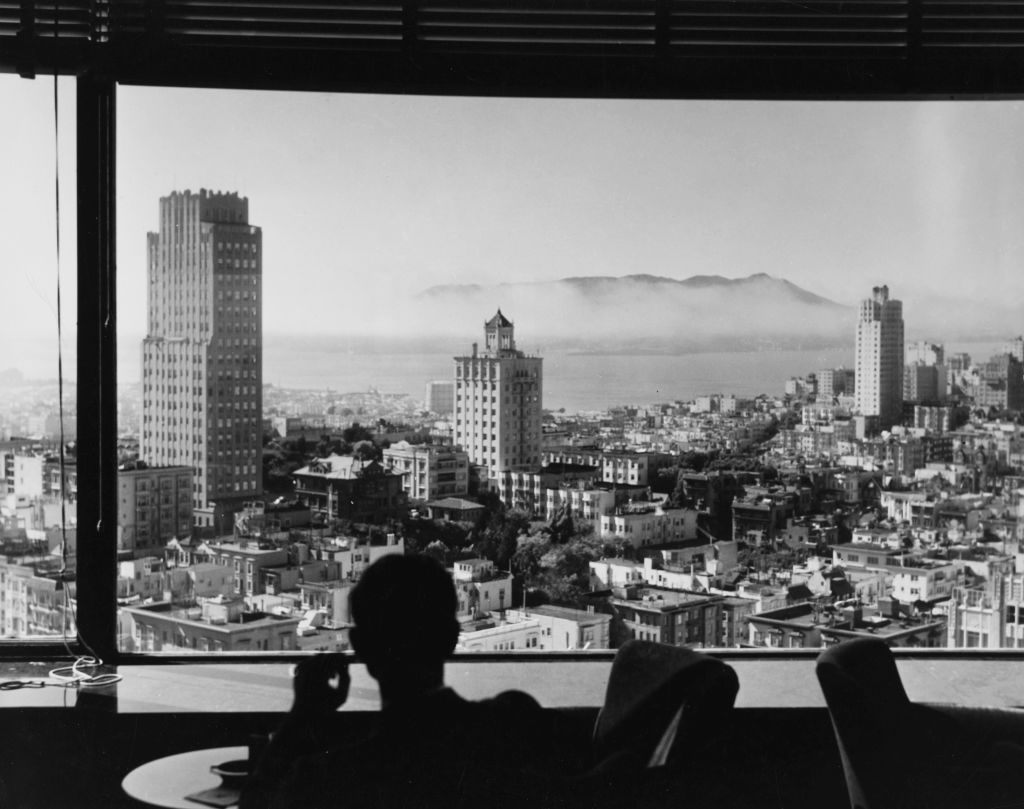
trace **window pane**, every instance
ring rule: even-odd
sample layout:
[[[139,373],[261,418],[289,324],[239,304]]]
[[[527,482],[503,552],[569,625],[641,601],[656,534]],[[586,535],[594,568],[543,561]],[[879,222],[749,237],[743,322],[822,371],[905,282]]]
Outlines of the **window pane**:
[[[344,648],[348,590],[374,557],[395,552],[435,554],[449,566],[459,594],[462,650],[602,650],[635,636],[685,646],[817,647],[858,635],[884,636],[897,646],[990,645],[1009,637],[998,627],[1021,573],[1013,571],[1024,440],[1014,420],[1024,409],[1023,349],[1014,337],[1023,245],[1014,226],[1024,204],[1024,167],[1014,154],[1024,125],[1022,104],[668,102],[400,97],[120,88],[118,129],[119,377],[122,383],[119,553],[122,648],[149,651]]]
[[[4,192],[0,197],[0,222],[4,223],[0,247],[4,306],[0,321],[0,460],[3,466],[0,493],[3,553],[0,557],[0,639],[47,637],[74,641],[76,494],[76,307],[75,114],[73,81],[59,81],[59,149],[55,135],[53,78],[27,79],[0,74],[0,92],[6,125],[0,128],[0,150],[4,155]],[[60,177],[60,286],[62,338],[58,339],[57,180],[58,157]]]

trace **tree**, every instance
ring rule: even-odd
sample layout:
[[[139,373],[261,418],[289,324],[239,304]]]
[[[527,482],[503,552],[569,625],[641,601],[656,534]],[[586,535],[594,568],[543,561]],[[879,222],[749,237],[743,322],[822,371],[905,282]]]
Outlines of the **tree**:
[[[704,470],[708,463],[716,457],[717,453],[707,453],[699,451],[691,450],[686,452],[681,456],[680,463],[681,468],[700,472]]]
[[[559,543],[567,541],[574,533],[574,526],[571,511],[566,504],[561,504],[553,515],[548,527],[552,542]]]
[[[550,538],[544,534],[532,534],[520,538],[517,545],[517,549],[511,560],[512,569],[514,574],[522,578],[526,584],[532,584],[540,574],[542,570],[541,560],[550,549],[551,545]]]
[[[382,457],[382,450],[369,440],[360,440],[353,445],[352,450],[352,454],[357,458],[363,461],[379,461]]]
[[[346,443],[353,445],[360,441],[372,441],[374,435],[366,428],[361,426],[358,422],[354,422],[351,426],[342,431],[342,437]]]
[[[658,470],[654,480],[651,483],[651,488],[653,492],[671,495],[676,488],[680,471],[680,466],[667,466]]]
[[[493,562],[497,568],[507,569],[517,549],[519,536],[526,533],[529,523],[528,517],[524,512],[514,509],[491,514],[483,530],[474,529],[476,540],[473,546],[474,553]]]

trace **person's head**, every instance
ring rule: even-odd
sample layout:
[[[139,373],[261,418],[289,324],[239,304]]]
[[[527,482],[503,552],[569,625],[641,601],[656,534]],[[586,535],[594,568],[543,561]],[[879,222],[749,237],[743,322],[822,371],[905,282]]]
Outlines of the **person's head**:
[[[350,611],[354,626],[350,631],[350,640],[356,653],[372,675],[380,681],[423,678],[430,672],[440,677],[444,661],[454,650],[460,628],[456,619],[457,598],[452,578],[437,560],[429,556],[393,554],[382,557],[367,568],[350,594]]]

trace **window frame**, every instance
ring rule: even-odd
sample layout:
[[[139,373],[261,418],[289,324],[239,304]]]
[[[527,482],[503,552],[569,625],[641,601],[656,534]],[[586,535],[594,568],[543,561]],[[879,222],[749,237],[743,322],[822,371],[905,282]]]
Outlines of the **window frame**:
[[[646,51],[615,52],[613,48],[582,50],[569,45],[545,51],[426,49],[417,37],[418,0],[401,0],[402,39],[396,48],[308,51],[283,47],[267,49],[231,42],[207,49],[177,43],[161,29],[159,13],[148,16],[141,36],[118,36],[105,27],[100,13],[118,6],[109,0],[94,1],[88,39],[56,42],[33,16],[32,3],[25,3],[16,45],[0,40],[0,68],[31,77],[37,72],[76,75],[78,318],[78,379],[92,382],[78,385],[78,538],[77,651],[92,651],[110,663],[285,660],[305,653],[176,655],[124,653],[117,649],[116,563],[117,486],[116,185],[116,98],[118,85],[496,96],[663,98],[845,99],[1024,98],[1024,57],[1017,48],[985,45],[958,50],[926,49],[920,30],[922,0],[908,0],[907,51],[892,61],[871,62],[825,54],[799,59],[724,53],[712,58],[671,50],[667,35],[670,2],[655,0],[654,44]],[[0,643],[0,658],[66,657],[64,643],[26,638]],[[897,651],[919,657],[1024,658],[1024,650],[920,649]],[[814,659],[818,650],[760,649],[716,649],[711,653],[723,658]],[[607,660],[613,651],[546,653],[544,659]],[[477,660],[526,658],[516,654],[466,653],[459,658]]]

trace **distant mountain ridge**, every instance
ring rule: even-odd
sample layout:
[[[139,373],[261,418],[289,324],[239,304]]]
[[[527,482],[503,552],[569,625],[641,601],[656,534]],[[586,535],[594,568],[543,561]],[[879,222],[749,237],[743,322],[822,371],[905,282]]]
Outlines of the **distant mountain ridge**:
[[[564,285],[585,292],[608,294],[610,288],[623,284],[666,286],[695,290],[719,289],[738,290],[769,284],[799,300],[812,305],[824,305],[846,310],[851,308],[804,289],[783,278],[776,278],[766,273],[757,273],[738,278],[729,278],[718,275],[696,275],[681,279],[642,273],[619,276],[572,276],[550,281],[524,282],[511,282],[494,285],[491,289],[499,289]],[[489,288],[479,284],[450,284],[430,287],[422,291],[418,297],[434,297],[452,294],[481,293]]]
[[[808,291],[785,279],[759,273],[736,279],[706,274],[680,279],[642,273],[619,276],[576,276],[547,281],[441,285],[428,288],[416,296],[416,302],[430,306],[439,322],[452,322],[472,311],[485,318],[499,308],[516,323],[517,339],[598,351],[642,350],[653,353],[668,353],[720,346],[722,350],[748,350],[755,345],[833,345],[852,341],[855,309]]]

